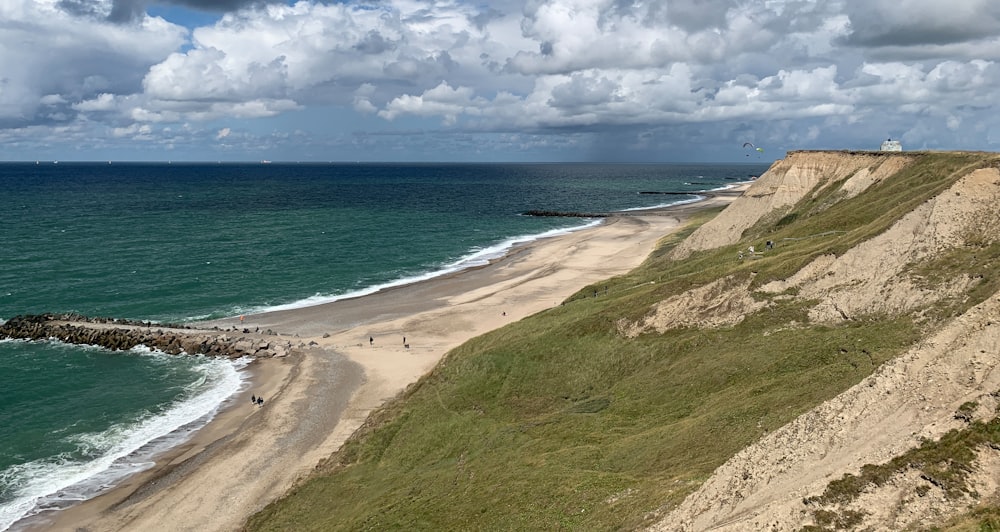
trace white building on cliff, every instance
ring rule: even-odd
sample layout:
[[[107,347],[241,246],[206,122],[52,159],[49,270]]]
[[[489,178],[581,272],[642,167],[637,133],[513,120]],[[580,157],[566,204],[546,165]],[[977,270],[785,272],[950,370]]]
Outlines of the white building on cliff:
[[[881,144],[880,151],[902,151],[902,147],[900,141],[895,141],[890,138],[885,141]]]

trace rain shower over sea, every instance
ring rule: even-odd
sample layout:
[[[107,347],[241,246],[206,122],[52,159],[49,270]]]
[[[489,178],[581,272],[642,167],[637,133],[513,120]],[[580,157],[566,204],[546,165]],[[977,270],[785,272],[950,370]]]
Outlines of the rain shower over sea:
[[[524,216],[528,210],[596,213],[653,207],[697,199],[698,192],[726,187],[766,171],[766,165],[522,164],[252,164],[40,163],[0,163],[0,321],[24,314],[51,312],[180,323],[310,305],[357,296],[487,263],[518,244],[600,223],[597,219]],[[125,353],[59,343],[0,340],[0,531],[24,517],[89,498],[129,474],[150,467],[156,455],[206,423],[246,383],[245,362],[193,356],[170,356],[141,348]]]

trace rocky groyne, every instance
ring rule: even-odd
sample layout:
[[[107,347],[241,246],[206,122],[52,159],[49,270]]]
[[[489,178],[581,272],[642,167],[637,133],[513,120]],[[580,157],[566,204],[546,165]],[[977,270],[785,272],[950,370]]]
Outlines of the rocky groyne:
[[[140,345],[170,354],[197,354],[234,359],[246,356],[257,358],[286,357],[292,348],[291,342],[248,332],[195,329],[182,325],[168,325],[137,321],[87,317],[75,315],[42,314],[15,317],[0,325],[0,338],[35,340],[56,339],[70,344],[94,345],[113,350],[128,350]]]
[[[585,212],[563,211],[535,210],[529,210],[521,213],[526,216],[543,217],[570,217],[593,218],[602,218],[610,216],[606,213],[591,213]]]

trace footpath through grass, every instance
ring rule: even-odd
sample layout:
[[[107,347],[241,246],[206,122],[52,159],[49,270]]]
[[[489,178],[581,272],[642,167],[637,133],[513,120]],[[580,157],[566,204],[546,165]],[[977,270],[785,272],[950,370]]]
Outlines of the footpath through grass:
[[[683,235],[673,237],[638,270],[600,284],[598,298],[588,286],[562,305],[472,340],[451,352],[439,366],[401,397],[381,409],[318,474],[257,514],[247,523],[248,530],[564,530],[632,529],[653,521],[703,482],[712,471],[737,451],[864,378],[882,363],[906,350],[921,334],[909,316],[872,316],[834,327],[807,324],[808,301],[779,297],[735,327],[646,333],[630,340],[618,334],[616,324],[622,318],[638,320],[658,301],[725,276],[755,276],[755,282],[785,277],[819,254],[838,253],[885,230],[892,222],[952,183],[968,167],[983,160],[961,155],[929,154],[907,169],[906,183],[891,179],[848,201],[821,195],[753,228],[739,245],[697,254],[682,262],[666,261],[664,252]],[[784,243],[762,259],[736,262],[736,251],[765,238]],[[803,238],[834,227],[844,232],[828,238]]]

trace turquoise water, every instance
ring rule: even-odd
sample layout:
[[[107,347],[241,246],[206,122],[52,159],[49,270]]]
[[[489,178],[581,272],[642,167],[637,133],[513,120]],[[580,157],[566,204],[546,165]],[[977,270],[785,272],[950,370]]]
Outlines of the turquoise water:
[[[5,240],[0,255],[0,320],[27,313],[66,312],[166,322],[185,322],[330,301],[475,265],[500,255],[514,243],[578,228],[595,220],[522,216],[527,209],[598,212],[654,206],[694,199],[697,192],[727,186],[767,170],[763,165],[641,165],[481,164],[359,165],[63,164],[0,164],[0,225]],[[243,385],[239,363],[144,353],[116,354],[82,346],[0,341],[0,384],[8,397],[0,414],[0,531],[24,514],[86,497],[121,474],[145,466],[154,450],[208,419],[214,410]],[[691,196],[639,194],[643,192],[692,192]]]
[[[224,400],[239,390],[243,381],[237,370],[245,364],[197,357],[171,357],[138,349],[128,353],[113,353],[97,348],[51,343],[5,342],[0,343],[0,379],[6,391],[0,422],[0,526],[6,527],[21,517],[47,508],[56,509],[92,496],[123,477],[152,466],[152,456],[180,440],[207,421]]]

